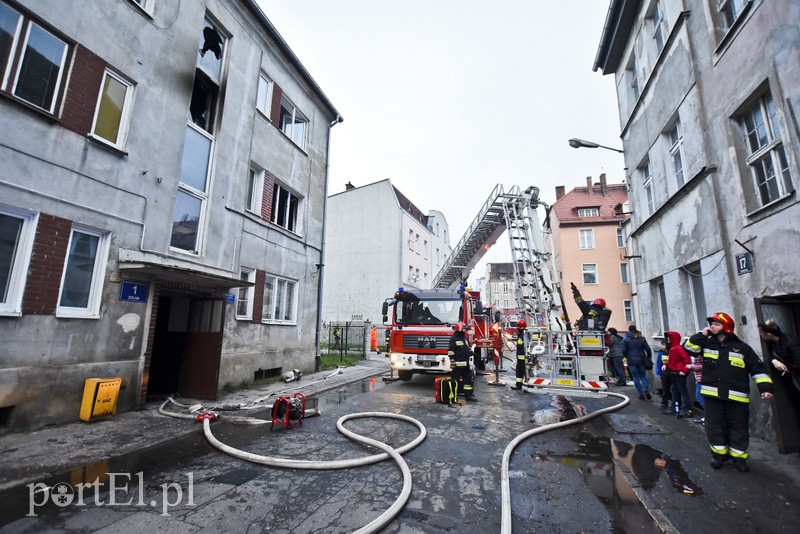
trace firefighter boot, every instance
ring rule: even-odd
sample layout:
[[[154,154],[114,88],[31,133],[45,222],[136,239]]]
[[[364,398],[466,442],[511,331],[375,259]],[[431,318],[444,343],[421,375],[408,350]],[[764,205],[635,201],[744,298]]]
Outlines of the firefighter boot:
[[[515,385],[510,387],[510,389],[515,390],[521,390],[522,388],[521,384],[515,384]]]
[[[712,459],[710,464],[713,469],[719,469],[723,467],[724,462],[726,458],[723,456],[716,454],[712,454]]]
[[[478,402],[478,399],[473,395],[469,395],[465,397],[465,400],[469,402]]]
[[[733,465],[736,470],[742,472],[748,472],[749,468],[744,458],[734,458],[733,461]]]

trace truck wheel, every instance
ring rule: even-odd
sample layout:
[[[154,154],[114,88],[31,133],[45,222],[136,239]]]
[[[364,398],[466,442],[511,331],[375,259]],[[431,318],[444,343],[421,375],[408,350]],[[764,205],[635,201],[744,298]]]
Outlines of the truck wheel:
[[[398,376],[401,381],[409,381],[412,379],[413,373],[412,371],[404,370],[398,370]]]

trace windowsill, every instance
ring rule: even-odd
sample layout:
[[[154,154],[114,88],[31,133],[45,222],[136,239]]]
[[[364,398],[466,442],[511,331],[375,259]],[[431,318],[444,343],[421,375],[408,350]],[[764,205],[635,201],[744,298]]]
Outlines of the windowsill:
[[[53,114],[41,108],[27,102],[6,91],[0,91],[0,97],[4,97],[25,109],[33,112],[37,115],[47,120],[52,123],[60,123],[61,121]]]
[[[238,316],[236,316],[235,319],[237,321],[251,322],[252,321],[252,317]]]
[[[113,153],[126,157],[130,154],[126,151],[112,144],[106,140],[97,136],[91,133],[87,134],[87,139],[94,144],[108,150]]]
[[[261,323],[264,324],[278,326],[297,326],[297,322],[286,322],[270,320],[262,320]]]
[[[22,311],[17,311],[9,310],[7,311],[0,311],[0,317],[21,317],[22,315]]]
[[[761,206],[750,212],[746,213],[746,217],[751,218],[757,217],[764,212],[777,205],[782,203],[788,199],[795,196],[796,190],[793,190],[766,204]]]
[[[67,312],[56,310],[55,317],[61,319],[91,319],[96,320],[100,319],[99,313],[93,313],[87,312],[86,314],[82,314],[74,312]]]

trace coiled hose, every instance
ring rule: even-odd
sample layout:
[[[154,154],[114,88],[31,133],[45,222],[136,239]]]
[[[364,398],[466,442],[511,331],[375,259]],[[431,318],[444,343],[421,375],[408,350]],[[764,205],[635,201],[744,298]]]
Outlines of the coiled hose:
[[[501,502],[502,506],[501,529],[501,534],[511,534],[512,530],[511,511],[511,503],[509,473],[510,458],[513,451],[519,443],[532,436],[556,429],[576,424],[593,418],[603,414],[619,410],[625,406],[630,402],[630,398],[624,395],[612,392],[605,392],[605,395],[620,398],[622,402],[586,415],[573,419],[545,425],[522,433],[512,440],[506,448],[503,455],[501,474]]]

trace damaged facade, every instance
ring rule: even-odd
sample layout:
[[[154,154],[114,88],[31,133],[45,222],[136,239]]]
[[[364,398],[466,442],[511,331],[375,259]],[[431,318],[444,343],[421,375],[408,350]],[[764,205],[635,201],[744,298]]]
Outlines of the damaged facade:
[[[341,121],[339,114],[253,0],[127,0],[65,4],[58,0],[0,0],[0,65],[5,73],[0,90],[0,274],[5,280],[0,312],[0,427],[17,430],[77,419],[86,377],[122,377],[118,411],[136,409],[149,397],[171,394],[213,400],[220,389],[292,369],[312,370],[315,363],[330,127]]]
[[[796,190],[800,179],[800,128],[797,111],[800,100],[800,4],[795,0],[746,0],[611,1],[594,68],[615,77],[632,213],[628,254],[635,258],[637,324],[654,345],[667,329],[690,335],[703,327],[708,314],[724,310],[736,319],[736,334],[763,354],[756,323],[774,317],[784,330],[795,337],[800,331],[800,212]],[[770,369],[778,385],[775,402],[763,402],[753,393],[751,424],[755,435],[775,440],[782,453],[800,449],[800,432],[792,388]]]

